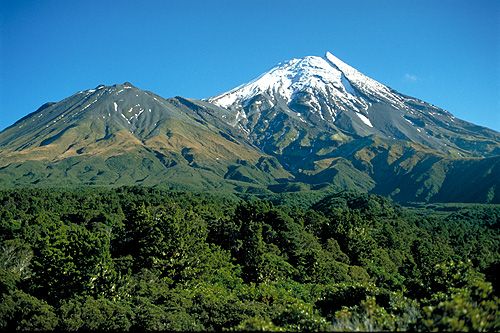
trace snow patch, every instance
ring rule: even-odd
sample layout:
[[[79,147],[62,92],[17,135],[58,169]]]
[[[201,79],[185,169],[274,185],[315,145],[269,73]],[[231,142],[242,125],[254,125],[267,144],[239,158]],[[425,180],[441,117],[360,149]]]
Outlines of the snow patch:
[[[411,125],[416,126],[416,124],[412,122],[412,121],[405,117],[403,117],[406,121],[410,123]]]
[[[363,122],[364,123],[368,126],[370,127],[374,127],[373,126],[368,118],[364,115],[360,113],[356,112],[356,114]]]
[[[131,124],[128,118],[125,118],[127,117],[123,114],[121,114],[122,117],[130,124]]]

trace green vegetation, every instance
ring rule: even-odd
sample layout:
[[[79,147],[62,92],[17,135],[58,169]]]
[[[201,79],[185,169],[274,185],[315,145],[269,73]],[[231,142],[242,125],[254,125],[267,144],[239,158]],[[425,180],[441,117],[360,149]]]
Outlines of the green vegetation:
[[[324,189],[324,198],[312,191],[300,196],[300,188],[287,188],[280,205],[280,195],[268,197],[272,201],[246,200],[141,187],[62,189],[13,189],[0,191],[0,330],[143,330],[210,331],[217,330],[326,331],[466,330],[491,331],[500,329],[499,284],[497,275],[500,261],[500,205],[442,205],[403,207],[381,196]]]

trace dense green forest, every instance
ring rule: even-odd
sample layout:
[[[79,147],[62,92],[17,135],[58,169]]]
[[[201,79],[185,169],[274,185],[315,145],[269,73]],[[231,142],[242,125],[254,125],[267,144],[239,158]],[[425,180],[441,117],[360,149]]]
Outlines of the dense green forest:
[[[346,191],[335,193],[307,204],[279,206],[276,201],[246,200],[138,187],[125,187],[114,189],[20,189],[0,191],[0,326],[1,330],[231,330],[322,331],[471,330],[488,331],[500,329],[499,290],[498,272],[500,268],[500,205],[482,205],[403,207],[383,197]]]

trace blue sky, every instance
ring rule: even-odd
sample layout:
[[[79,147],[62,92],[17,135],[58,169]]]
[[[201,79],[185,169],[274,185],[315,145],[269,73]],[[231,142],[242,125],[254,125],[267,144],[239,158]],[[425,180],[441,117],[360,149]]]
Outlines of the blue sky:
[[[312,55],[322,56],[329,51],[345,62],[374,79],[404,94],[416,97],[447,110],[459,118],[500,131],[500,1],[490,0],[377,1],[373,0],[356,1],[314,0],[301,1],[245,0],[121,1],[12,1],[0,0],[0,131],[48,101],[59,101],[79,91],[94,88],[100,84],[111,85],[128,81],[141,89],[150,90],[166,98],[176,96],[201,99],[222,93],[252,79],[282,61]]]

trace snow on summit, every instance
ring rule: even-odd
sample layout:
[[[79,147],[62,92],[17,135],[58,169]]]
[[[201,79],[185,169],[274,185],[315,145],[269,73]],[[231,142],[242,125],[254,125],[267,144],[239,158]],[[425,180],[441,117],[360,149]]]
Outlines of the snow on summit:
[[[251,81],[227,92],[217,96],[207,99],[209,101],[221,107],[228,107],[235,103],[239,103],[244,104],[244,102],[261,93],[266,93],[271,96],[278,96],[290,103],[294,96],[297,92],[317,90],[326,93],[326,86],[330,86],[338,90],[339,94],[355,96],[355,91],[339,69],[323,58],[315,56],[309,56],[301,59],[293,59],[279,64],[263,74]]]
[[[205,100],[225,108],[230,108],[236,105],[244,105],[246,101],[260,94],[266,94],[272,98],[282,98],[288,105],[297,93],[306,92],[315,95],[329,96],[341,104],[340,109],[350,108],[360,112],[367,109],[369,104],[357,91],[376,101],[386,101],[402,107],[404,103],[403,99],[388,87],[370,78],[343,62],[328,51],[324,57],[310,56],[299,59],[294,59],[281,63],[249,82],[222,94]]]

